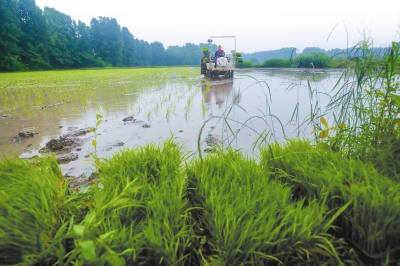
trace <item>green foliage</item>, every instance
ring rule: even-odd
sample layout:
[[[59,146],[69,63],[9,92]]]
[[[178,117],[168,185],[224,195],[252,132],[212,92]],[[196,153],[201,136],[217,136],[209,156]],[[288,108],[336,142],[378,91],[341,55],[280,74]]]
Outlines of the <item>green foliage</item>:
[[[326,68],[330,60],[330,58],[326,55],[320,52],[317,53],[314,53],[310,55],[308,54],[301,54],[294,59],[294,66],[300,68]]]
[[[136,60],[135,55],[137,52],[137,48],[135,42],[134,37],[126,27],[122,27],[123,51],[122,49],[123,63],[123,65],[129,67],[135,66],[135,62]]]
[[[350,70],[343,73],[341,80],[345,85],[334,89],[335,93],[328,106],[328,111],[334,113],[336,123],[347,125],[346,129],[338,131],[336,135],[328,140],[328,144],[346,155],[358,158],[362,160],[372,162],[378,170],[395,180],[400,180],[399,145],[400,141],[399,137],[400,93],[400,83],[399,79],[400,71],[400,53],[398,44],[393,43],[391,53],[383,60],[376,60],[374,53],[369,50],[367,46],[361,46],[360,49],[365,55],[356,59],[354,72]]]
[[[250,61],[243,61],[241,58],[237,58],[239,59],[236,63],[236,67],[239,68],[246,68],[254,66],[252,65],[254,64]]]
[[[187,43],[183,46],[171,46],[167,49],[159,42],[149,43],[143,40],[135,39],[126,27],[121,28],[115,18],[103,17],[93,18],[89,28],[84,22],[72,20],[71,17],[52,8],[45,7],[43,11],[31,0],[10,1],[0,0],[0,71],[5,72],[25,70],[38,70],[84,68],[116,66],[120,67],[147,66],[197,65],[202,55],[200,49],[207,44],[198,45]]]
[[[19,26],[19,18],[17,14],[18,6],[18,1],[8,1],[2,0],[0,3],[0,70],[5,71],[14,71],[22,69],[23,67],[19,60],[20,48],[18,45],[18,40],[21,36],[22,32]]]
[[[165,50],[163,44],[159,42],[154,42],[150,44],[151,60],[152,58],[151,64],[154,65],[162,65],[165,60]]]
[[[189,222],[189,208],[185,197],[185,176],[181,170],[182,154],[181,148],[170,140],[161,147],[150,144],[136,150],[128,150],[115,155],[112,159],[104,161],[99,167],[100,185],[94,188],[93,206],[83,222],[74,226],[77,247],[70,256],[69,261],[78,261],[84,264],[92,263],[98,265],[106,263],[114,265],[136,265],[140,264],[153,265],[181,265],[192,260],[194,250],[191,251],[191,242],[195,241]]]
[[[63,226],[70,213],[67,208],[68,202],[66,196],[67,185],[61,173],[56,161],[52,156],[51,158],[35,159],[33,163],[19,159],[7,159],[0,163],[0,265],[16,264],[29,261],[33,262],[51,260],[53,256],[57,257],[57,252],[64,252],[62,244],[63,237],[58,236],[58,232]]]
[[[207,46],[203,46],[202,49],[201,49],[204,56],[205,58],[206,56],[206,60],[207,58],[209,62],[210,58],[209,60],[210,54],[210,48]]]
[[[105,61],[112,64],[112,66],[122,66],[123,58],[122,59],[123,44],[123,40],[121,31],[120,26],[115,18],[101,17],[100,15],[99,19],[92,18],[91,22],[91,26],[90,33],[92,45],[94,52],[95,57],[100,57]]]
[[[204,54],[204,52],[210,52],[210,48],[207,46],[203,46],[202,48],[201,46],[201,50]]]
[[[333,58],[328,62],[327,67],[330,68],[343,68],[341,69],[349,68],[353,68],[355,67],[355,63],[352,61],[346,58]]]
[[[262,149],[260,163],[228,148],[209,154],[203,159],[190,160],[180,146],[170,139],[160,145],[150,144],[135,149],[122,151],[100,162],[98,169],[99,180],[84,192],[67,196],[67,188],[54,158],[37,159],[32,163],[18,159],[8,160],[0,164],[0,264],[47,265],[259,265],[275,264],[294,265],[362,265],[354,251],[341,239],[337,239],[329,233],[334,228],[369,253],[383,252],[400,244],[399,211],[400,205],[399,184],[378,173],[372,165],[344,158],[322,144],[315,147],[304,141],[293,140],[284,145],[273,144]],[[387,263],[397,263],[388,252]]]
[[[322,204],[326,203],[332,210],[344,205],[350,205],[335,223],[339,232],[362,248],[369,254],[378,254],[386,251],[388,247],[398,247],[400,243],[400,224],[391,222],[400,220],[400,197],[397,192],[400,187],[400,184],[379,173],[371,164],[367,164],[360,161],[343,158],[341,154],[333,152],[323,143],[314,148],[306,141],[293,140],[284,145],[276,144],[262,150],[261,163],[266,166],[266,170],[272,172],[273,178],[289,185],[292,189],[294,198],[300,200],[304,198],[311,201],[316,199]]]
[[[281,59],[275,58],[277,59],[270,59],[263,62],[262,65],[263,67],[280,68],[284,68],[291,67],[291,60],[287,59]]]
[[[45,7],[44,12],[44,17],[48,24],[48,30],[49,42],[48,46],[49,50],[49,60],[52,68],[59,69],[65,68],[69,68],[73,67],[75,58],[74,50],[73,43],[74,45],[75,30],[76,28],[75,21],[72,21],[70,17],[52,8]]]
[[[51,69],[51,65],[48,56],[48,45],[50,40],[48,32],[48,26],[40,8],[36,6],[35,1],[29,0],[19,0],[18,3],[19,4],[17,13],[20,20],[20,28],[22,33],[18,44],[21,50],[19,55],[21,64],[23,64],[24,68],[33,70],[46,69]]]
[[[188,168],[189,192],[189,201],[193,207],[192,214],[197,222],[196,229],[204,240],[202,246],[202,255],[206,261],[217,265],[223,264],[230,265],[266,265],[270,263],[282,263],[286,265],[297,265],[301,263],[312,263],[321,253],[332,263],[338,263],[338,257],[327,232],[332,221],[326,216],[329,212],[324,205],[320,205],[315,201],[309,202],[307,206],[304,200],[294,202],[291,198],[290,188],[276,181],[271,181],[267,173],[252,160],[244,158],[242,153],[228,150],[210,154],[203,160],[196,161]]]

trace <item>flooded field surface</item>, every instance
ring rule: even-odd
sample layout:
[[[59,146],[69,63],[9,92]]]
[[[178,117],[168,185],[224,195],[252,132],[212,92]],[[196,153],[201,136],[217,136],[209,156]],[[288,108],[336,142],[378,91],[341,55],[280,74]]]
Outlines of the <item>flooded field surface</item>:
[[[198,68],[151,68],[147,69],[119,69],[39,72],[0,74],[0,153],[6,157],[17,156],[27,158],[55,153],[64,175],[77,176],[84,174],[87,178],[93,171],[93,155],[103,158],[109,157],[114,153],[126,148],[133,148],[151,142],[159,143],[169,138],[174,138],[183,145],[188,152],[210,152],[214,144],[229,145],[235,148],[240,148],[251,156],[257,156],[257,145],[283,140],[287,137],[311,137],[312,128],[299,126],[310,117],[310,109],[316,114],[322,115],[329,98],[329,94],[341,75],[341,71],[285,69],[263,69],[237,70],[233,79],[206,79],[200,75]]]

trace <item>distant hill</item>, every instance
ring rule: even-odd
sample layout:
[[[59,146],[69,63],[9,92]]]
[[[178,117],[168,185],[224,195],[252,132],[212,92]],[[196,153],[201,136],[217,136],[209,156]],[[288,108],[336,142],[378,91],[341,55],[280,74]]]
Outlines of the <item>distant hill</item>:
[[[342,49],[336,48],[327,50],[317,47],[307,47],[300,53],[296,48],[292,47],[287,47],[276,50],[262,51],[251,53],[242,53],[243,60],[247,61],[251,61],[254,63],[262,63],[266,60],[277,58],[282,59],[286,59],[293,58],[301,54],[310,54],[314,53],[319,52],[323,53],[330,57],[354,57],[361,56],[362,52],[359,48],[355,49],[355,48]],[[382,57],[386,54],[390,52],[391,47],[381,47],[377,48],[369,48],[375,55],[375,57]]]
[[[326,50],[316,47],[306,47],[302,52],[302,54],[310,54],[314,53],[319,52],[323,53],[330,57],[353,57],[362,56],[363,52],[359,47],[355,48],[353,48],[341,49],[337,48]],[[374,48],[369,48],[370,52],[374,53],[375,57],[379,58],[382,57],[390,52],[391,48],[389,47],[378,47]]]
[[[242,56],[243,60],[247,61],[251,61],[254,63],[261,63],[267,60],[275,58],[288,59],[292,57],[296,57],[298,55],[298,51],[296,48],[292,47],[285,47],[287,48],[282,48],[277,50],[263,51],[251,53],[242,53]]]

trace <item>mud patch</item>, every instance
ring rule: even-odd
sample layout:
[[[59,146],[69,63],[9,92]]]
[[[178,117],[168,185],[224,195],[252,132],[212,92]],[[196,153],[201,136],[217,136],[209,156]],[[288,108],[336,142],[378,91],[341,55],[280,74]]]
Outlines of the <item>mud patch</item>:
[[[81,138],[92,131],[88,130],[90,129],[84,128],[85,129],[74,130],[61,136],[57,139],[52,139],[46,143],[45,147],[39,149],[39,153],[46,153],[51,152],[55,153],[58,163],[62,164],[70,162],[78,159],[78,155],[71,151],[75,149],[79,151],[81,146],[90,138]]]
[[[56,156],[57,161],[59,164],[66,163],[71,162],[69,161],[74,161],[78,159],[78,155],[75,153],[72,153],[68,154],[61,154]]]
[[[114,147],[121,147],[125,145],[125,143],[123,142],[119,142],[121,141],[118,142],[114,144],[109,144],[106,150],[109,151]]]
[[[60,102],[56,102],[58,103],[42,106],[33,106],[32,105],[31,110],[40,110],[48,108],[56,107],[62,104],[69,103],[70,101],[68,100],[66,101]]]
[[[98,180],[98,175],[97,173],[93,173],[88,176],[87,177],[84,173],[76,177],[77,176],[72,176],[67,173],[64,177],[65,178],[70,182],[69,188],[71,189],[75,189],[81,186],[86,186],[90,185]]]
[[[64,134],[63,136],[70,138],[84,136],[89,133],[91,132],[91,130],[87,128],[82,128],[84,129],[78,129],[80,130],[75,129],[70,133]],[[70,130],[70,128],[67,129]]]
[[[5,115],[0,115],[0,120],[3,119],[12,117],[12,115],[10,114],[3,114]]]
[[[27,138],[30,138],[40,133],[28,131],[22,131],[18,133],[18,135],[13,138],[13,142],[22,143],[23,140]]]
[[[209,134],[206,138],[205,142],[206,142],[208,146],[212,146],[222,144],[223,142],[222,137],[218,135],[214,134]]]
[[[125,122],[125,124],[129,123],[133,123],[134,124],[139,125],[144,128],[150,128],[151,126],[151,125],[143,121],[135,119],[135,118],[132,117],[134,116],[130,116],[125,118],[121,121]]]
[[[208,147],[203,151],[208,152],[213,152],[215,151],[217,146],[219,146],[223,144],[223,140],[221,136],[214,134],[210,134],[206,137],[205,141]]]

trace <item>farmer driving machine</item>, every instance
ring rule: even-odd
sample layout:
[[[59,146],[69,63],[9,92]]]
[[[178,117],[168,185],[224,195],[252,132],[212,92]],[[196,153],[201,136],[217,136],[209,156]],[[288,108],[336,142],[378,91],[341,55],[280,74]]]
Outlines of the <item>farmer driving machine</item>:
[[[208,40],[209,46],[202,47],[203,55],[204,55],[201,61],[201,74],[203,74],[208,78],[233,78],[234,74],[236,59],[236,54],[238,54],[236,51],[236,36],[211,36]],[[213,38],[234,38],[234,50],[231,51],[231,53],[225,53],[216,57],[215,56],[211,57],[210,54],[213,54],[211,50]]]

